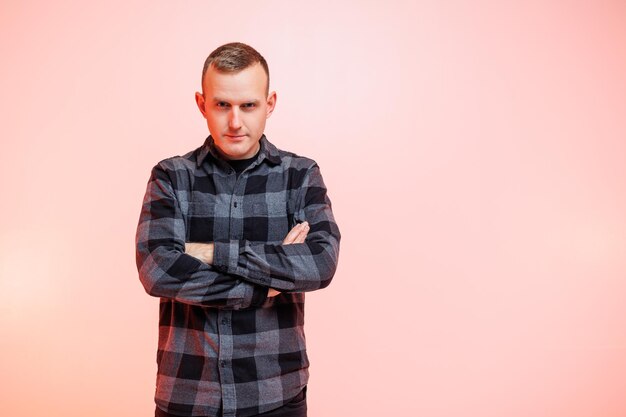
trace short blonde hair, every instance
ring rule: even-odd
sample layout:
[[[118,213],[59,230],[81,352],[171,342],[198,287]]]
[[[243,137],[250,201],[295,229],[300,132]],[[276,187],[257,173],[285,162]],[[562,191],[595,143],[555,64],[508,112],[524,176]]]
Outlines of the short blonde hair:
[[[203,84],[206,72],[210,66],[221,72],[238,72],[251,66],[257,63],[261,64],[267,76],[266,95],[269,93],[269,70],[267,62],[261,54],[249,45],[238,42],[233,42],[221,46],[216,49],[209,55],[205,61],[202,73],[201,83],[203,87]]]

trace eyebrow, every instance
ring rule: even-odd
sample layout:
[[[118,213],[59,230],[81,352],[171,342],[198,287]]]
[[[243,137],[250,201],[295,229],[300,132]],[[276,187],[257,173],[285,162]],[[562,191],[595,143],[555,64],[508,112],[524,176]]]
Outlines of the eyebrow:
[[[220,99],[219,97],[214,97],[213,100],[214,104],[215,103],[223,102],[231,104],[230,103],[229,101],[224,99]],[[246,104],[251,103],[254,104],[258,104],[260,100],[256,99],[251,99],[253,100],[246,100],[241,103]]]

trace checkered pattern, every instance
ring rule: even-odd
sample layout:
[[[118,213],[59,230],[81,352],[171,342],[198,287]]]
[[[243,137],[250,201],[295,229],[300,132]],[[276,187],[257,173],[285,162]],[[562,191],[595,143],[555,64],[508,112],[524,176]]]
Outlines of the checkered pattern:
[[[256,160],[238,177],[229,165],[218,156],[211,135],[201,147],[184,155],[163,160],[152,169],[140,216],[136,237],[138,275],[147,293],[160,299],[160,310],[155,401],[158,407],[170,413],[185,416],[250,416],[280,407],[299,393],[308,381],[308,361],[303,328],[305,292],[324,288],[330,283],[337,266],[340,236],[319,168],[314,161],[278,149],[262,135],[260,152]],[[214,265],[208,265],[184,253],[185,242],[215,242]],[[282,245],[283,238],[294,225],[306,220],[311,225],[305,244]],[[281,291],[281,295],[267,298],[268,287]]]

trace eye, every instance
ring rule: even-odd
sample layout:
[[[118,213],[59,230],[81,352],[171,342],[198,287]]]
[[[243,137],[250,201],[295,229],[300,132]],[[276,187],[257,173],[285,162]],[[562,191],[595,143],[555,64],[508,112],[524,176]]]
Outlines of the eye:
[[[229,104],[225,102],[217,102],[216,105],[218,108],[225,108],[229,106]]]
[[[252,108],[256,107],[256,105],[255,103],[243,103],[241,107],[245,109],[254,109]]]

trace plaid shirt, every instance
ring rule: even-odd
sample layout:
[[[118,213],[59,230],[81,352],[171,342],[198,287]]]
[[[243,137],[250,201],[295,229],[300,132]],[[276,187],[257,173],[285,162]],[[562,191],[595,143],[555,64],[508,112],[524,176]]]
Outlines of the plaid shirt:
[[[231,167],[218,156],[211,135],[200,148],[183,155],[162,160],[152,169],[140,216],[136,237],[136,257],[139,277],[147,293],[160,299],[160,310],[155,401],[158,407],[172,414],[191,416],[250,416],[280,407],[298,394],[308,382],[308,361],[303,328],[305,292],[324,288],[330,283],[337,266],[340,236],[319,168],[313,160],[277,149],[263,134],[258,158],[237,177]],[[214,242],[214,264],[209,265],[185,253],[185,242]],[[282,241],[292,226],[306,220],[311,225],[305,243],[284,245]],[[282,291],[277,297],[267,297],[269,287]]]

